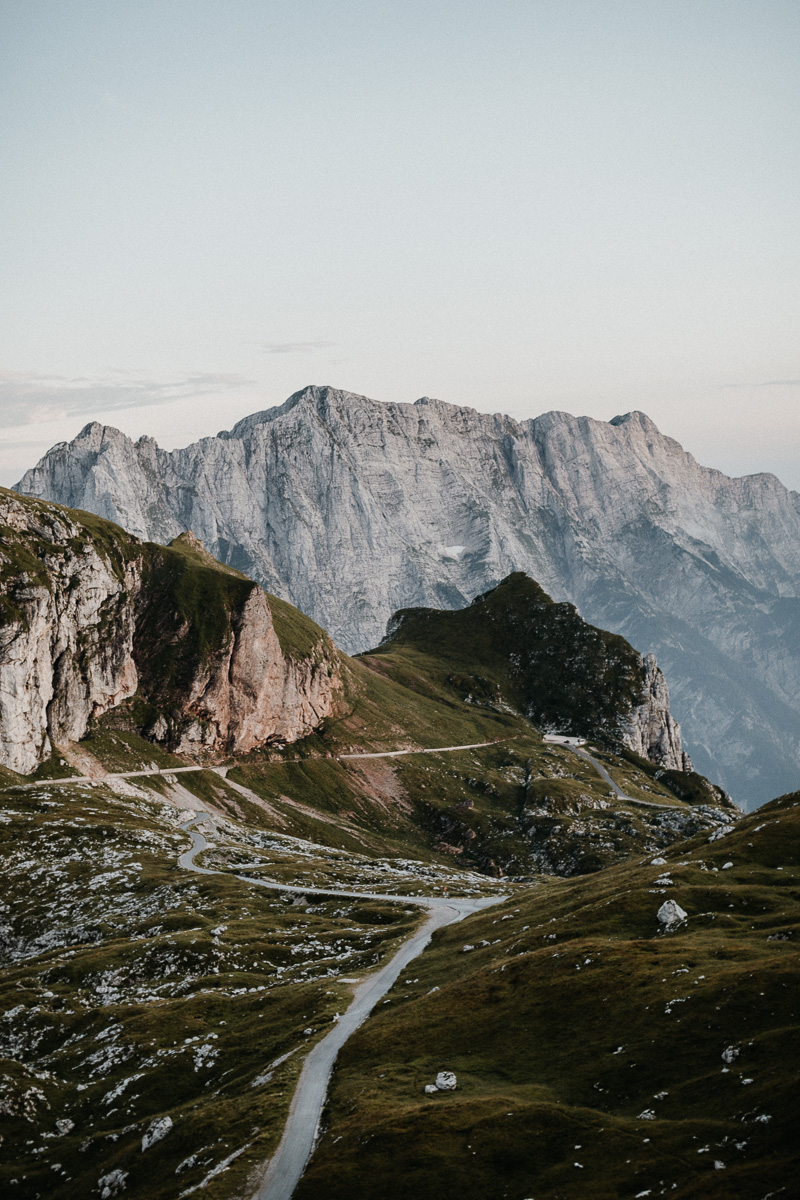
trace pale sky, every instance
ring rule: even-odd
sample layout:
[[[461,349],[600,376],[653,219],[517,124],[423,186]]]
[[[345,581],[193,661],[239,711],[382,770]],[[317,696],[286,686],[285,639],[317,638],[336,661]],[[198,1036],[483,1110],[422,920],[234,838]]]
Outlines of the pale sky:
[[[555,408],[605,419],[638,407],[705,464],[736,474],[768,470],[800,490],[800,2],[783,0],[236,0],[0,0],[0,483],[11,484],[51,446],[95,418],[170,448],[209,435],[313,382],[398,402],[425,395],[526,418]]]

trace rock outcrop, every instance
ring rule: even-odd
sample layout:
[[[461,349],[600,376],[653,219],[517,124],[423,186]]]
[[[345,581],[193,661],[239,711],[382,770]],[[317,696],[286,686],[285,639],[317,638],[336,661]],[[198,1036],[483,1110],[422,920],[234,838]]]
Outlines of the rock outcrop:
[[[269,598],[254,582],[215,562],[195,539],[184,537],[171,549],[145,544],[108,523],[41,502],[25,500],[4,489],[0,493],[0,764],[24,774],[33,771],[60,742],[80,740],[94,720],[128,702],[130,718],[150,738],[182,752],[243,753],[271,741],[291,742],[312,732],[336,707],[342,691],[339,657],[325,632],[296,612],[281,643]],[[302,646],[292,645],[291,629],[302,638]],[[286,603],[272,600],[276,610],[285,615]]]
[[[592,623],[620,633],[642,650],[655,652],[671,683],[672,697],[699,769],[720,778],[736,796],[763,799],[795,786],[800,763],[800,500],[769,474],[733,479],[703,467],[640,412],[629,413],[609,423],[553,412],[522,423],[425,398],[413,405],[383,404],[329,388],[309,387],[278,407],[241,420],[232,430],[169,453],[146,437],[134,443],[117,430],[92,423],[74,441],[54,447],[17,485],[22,492],[91,510],[143,537],[166,542],[189,528],[217,555],[322,622],[339,645],[350,652],[378,644],[392,611],[411,605],[459,607],[516,569],[528,572],[557,600],[571,600]]]
[[[121,561],[103,553],[77,524],[50,505],[24,503],[5,491],[0,497],[0,730],[0,763],[18,772],[29,773],[51,753],[51,743],[79,739],[91,720],[137,692],[138,675],[133,655],[134,605],[141,578],[134,561]]]
[[[678,905],[676,901],[671,899],[664,902],[657,911],[657,920],[665,926],[668,931],[676,927],[686,920],[688,915],[685,910]]]
[[[620,717],[619,724],[622,741],[637,754],[664,768],[681,771],[693,771],[690,756],[683,750],[680,727],[670,712],[669,694],[665,678],[652,653],[641,659],[645,675],[641,701],[631,712],[629,716]]]

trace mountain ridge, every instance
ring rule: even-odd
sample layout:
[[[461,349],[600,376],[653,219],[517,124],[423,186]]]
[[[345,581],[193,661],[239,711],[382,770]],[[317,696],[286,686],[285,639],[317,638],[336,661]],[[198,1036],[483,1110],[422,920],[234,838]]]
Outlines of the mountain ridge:
[[[714,773],[734,796],[759,801],[794,787],[800,765],[800,640],[792,635],[800,625],[800,497],[767,473],[733,479],[698,463],[642,413],[623,414],[609,422],[551,412],[524,422],[422,397],[415,405],[385,404],[331,388],[307,387],[278,407],[250,415],[219,435],[167,453],[148,438],[135,443],[112,428],[90,423],[74,441],[54,448],[18,483],[18,490],[94,511],[149,539],[165,542],[190,528],[215,555],[322,622],[349,653],[379,643],[392,612],[407,606],[460,607],[514,570],[525,570],[556,599],[572,601],[588,621],[621,634],[643,651],[653,650],[670,679],[674,703],[699,770]]]

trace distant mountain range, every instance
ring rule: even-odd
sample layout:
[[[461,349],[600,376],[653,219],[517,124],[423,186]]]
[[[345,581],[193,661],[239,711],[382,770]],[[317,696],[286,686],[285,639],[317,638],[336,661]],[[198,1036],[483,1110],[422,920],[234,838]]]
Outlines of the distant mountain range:
[[[248,417],[228,431],[173,452],[162,451],[150,437],[133,442],[118,430],[91,423],[72,442],[58,444],[15,486],[18,491],[109,517],[137,536],[165,543],[189,529],[222,561],[246,573],[314,618],[350,653],[380,643],[392,612],[410,605],[457,609],[517,569],[529,573],[557,600],[571,600],[588,621],[624,635],[641,653],[655,652],[671,683],[672,704],[696,767],[724,785],[738,801],[754,804],[797,786],[800,762],[800,497],[767,474],[734,479],[702,466],[640,412],[607,423],[554,412],[523,423],[424,398],[413,405],[385,404],[327,387],[308,387],[277,408]]]

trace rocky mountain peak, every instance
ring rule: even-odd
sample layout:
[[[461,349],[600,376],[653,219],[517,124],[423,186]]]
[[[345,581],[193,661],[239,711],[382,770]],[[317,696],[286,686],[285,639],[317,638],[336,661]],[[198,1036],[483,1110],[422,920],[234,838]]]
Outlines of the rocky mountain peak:
[[[661,437],[660,432],[655,424],[648,415],[639,410],[634,410],[625,414],[615,416],[608,422],[610,425],[618,428],[626,425],[635,425],[649,432],[653,432]]]
[[[571,603],[555,603],[539,584],[523,572],[515,572],[459,611],[412,608],[395,613],[377,653],[412,652],[446,664],[453,688],[466,694],[471,703],[510,705],[547,732],[611,739],[666,770],[692,771],[692,763],[682,747],[680,728],[671,713],[667,684],[653,654],[641,656],[624,638],[586,624]]]
[[[294,394],[284,404],[244,419],[229,432],[168,453],[103,429],[52,451],[16,485],[19,491],[101,514],[145,539],[167,542],[191,528],[210,552],[317,619],[344,649],[357,652],[380,641],[392,612],[414,604],[458,608],[517,569],[534,576],[555,599],[573,601],[587,620],[620,633],[643,652],[652,650],[669,675],[673,697],[695,760],[740,797],[767,798],[794,786],[800,762],[800,499],[768,475],[734,479],[700,465],[641,412],[626,413],[610,422],[554,412],[523,422],[426,398],[416,404],[383,404],[349,392],[315,385]]]

